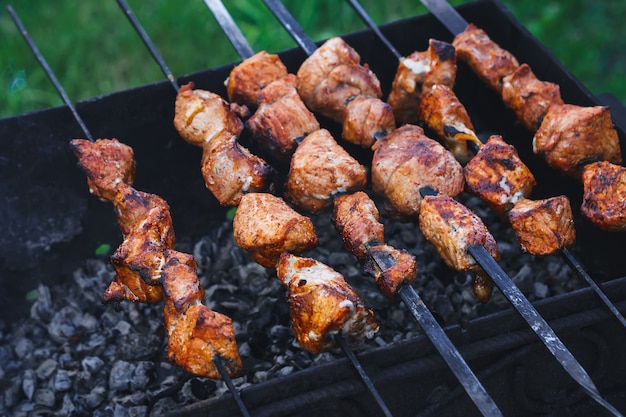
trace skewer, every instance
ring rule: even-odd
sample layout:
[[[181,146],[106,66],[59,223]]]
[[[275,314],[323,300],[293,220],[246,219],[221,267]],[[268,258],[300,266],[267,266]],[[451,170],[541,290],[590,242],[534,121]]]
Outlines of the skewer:
[[[566,261],[573,271],[577,273],[579,277],[585,280],[619,322],[626,328],[626,319],[609,299],[600,287],[585,270],[582,264],[578,261],[567,247],[562,247],[559,252],[565,261]],[[377,36],[390,50],[399,60],[404,57],[393,47],[388,39],[380,30],[360,4],[358,0],[347,0],[364,22],[375,32]],[[458,23],[450,23],[455,27],[459,27]],[[452,12],[445,14],[452,17]],[[469,144],[478,146],[473,141]],[[429,4],[432,2],[426,0]],[[458,16],[458,12],[455,14]]]
[[[93,137],[84,122],[80,116],[57,78],[33,40],[28,33],[20,18],[11,6],[7,4],[7,9],[23,37],[39,62],[59,93],[66,105],[71,109],[72,113],[86,136],[90,142],[94,142]],[[216,354],[212,359],[221,376],[236,401],[241,413],[245,417],[251,417],[240,397],[238,391],[234,385],[220,356]],[[126,6],[125,10],[130,20],[133,12],[129,13],[130,9]],[[177,85],[173,77],[167,76],[177,89]],[[118,0],[121,6],[124,1]]]
[[[550,352],[577,383],[599,404],[616,416],[622,416],[612,405],[601,396],[597,388],[585,370],[528,300],[515,285],[509,277],[483,246],[472,246],[469,252],[507,298],[518,312],[527,322],[531,328],[546,346]],[[299,44],[303,44],[310,48],[313,43],[309,38],[308,42],[301,40],[307,37],[295,20],[278,0],[264,0],[265,5],[270,9]]]

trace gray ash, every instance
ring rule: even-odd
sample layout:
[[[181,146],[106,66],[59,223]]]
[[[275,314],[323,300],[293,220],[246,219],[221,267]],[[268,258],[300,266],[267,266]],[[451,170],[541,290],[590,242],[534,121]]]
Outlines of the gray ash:
[[[165,331],[162,320],[162,302],[154,305],[126,303],[115,306],[101,304],[101,295],[115,274],[106,259],[87,259],[81,268],[62,284],[51,286],[40,285],[28,315],[13,323],[0,322],[0,416],[160,416],[173,409],[222,394],[227,390],[224,382],[195,377],[168,363],[165,357]],[[285,293],[273,270],[263,268],[233,242],[231,222],[227,221],[198,241],[180,238],[176,249],[193,254],[198,264],[200,280],[206,291],[205,305],[232,318],[239,348],[244,365],[244,375],[233,382],[241,388],[344,356],[340,351],[312,355],[297,346],[293,339]],[[442,325],[463,324],[474,318],[509,307],[507,302],[496,289],[490,302],[484,305],[477,302],[472,293],[472,276],[451,271],[442,262],[430,244],[426,242],[416,224],[392,222],[380,210],[386,226],[386,242],[398,248],[406,248],[418,258],[419,276],[414,286]],[[391,302],[381,295],[372,279],[363,275],[356,258],[344,250],[327,212],[313,218],[320,245],[304,255],[326,263],[341,273],[374,311],[382,329],[376,338],[353,348],[359,351],[390,344],[419,335],[422,331],[403,304]],[[531,301],[570,291],[583,285],[559,257],[538,258],[520,253],[512,231],[474,197],[462,196],[462,201],[482,217],[499,243],[503,267]]]

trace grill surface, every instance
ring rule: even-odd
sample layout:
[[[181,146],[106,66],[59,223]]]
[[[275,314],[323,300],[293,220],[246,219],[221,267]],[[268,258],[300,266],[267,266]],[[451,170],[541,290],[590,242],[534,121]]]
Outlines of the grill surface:
[[[0,229],[7,231],[0,238],[0,274],[4,301],[1,315],[16,316],[27,308],[23,295],[39,282],[56,282],[78,267],[101,242],[120,242],[119,231],[112,209],[85,193],[85,180],[67,146],[69,138],[83,136],[68,109],[60,107],[0,121],[0,193],[8,196],[0,214]],[[136,188],[163,196],[169,203],[177,235],[198,238],[223,220],[226,211],[209,194],[198,171],[200,154],[181,140],[172,125],[175,92],[166,81],[83,101],[75,106],[89,128],[103,137],[116,137],[134,148],[138,164]],[[595,407],[560,370],[514,313],[505,311],[472,322],[465,329],[449,328],[450,336],[507,415],[525,415],[569,407],[572,415],[588,415]],[[426,339],[419,338],[390,347],[367,352],[360,357],[395,415],[466,415],[473,408]],[[590,373],[608,400],[624,410],[626,360],[619,353],[626,344],[624,332],[602,309],[589,289],[543,301],[540,310]],[[346,361],[338,361],[245,389],[242,397],[254,415],[366,415],[375,407],[363,394],[363,388]],[[583,186],[550,170],[531,150],[532,134],[517,124],[496,95],[490,92],[468,69],[460,65],[456,93],[466,106],[479,134],[499,133],[519,150],[520,156],[539,180],[532,198],[567,194],[574,208],[579,207]],[[581,105],[601,105],[555,58],[496,1],[482,0],[459,8],[466,19],[485,29],[495,41],[532,67],[539,78],[559,83],[565,102]],[[626,242],[626,234],[608,234],[585,223],[575,209],[578,257],[595,279],[611,281],[604,289],[623,311],[626,297],[625,259],[620,253]],[[414,17],[383,26],[383,32],[403,55],[426,48],[429,37],[451,41],[450,35],[431,15]],[[379,77],[386,95],[396,69],[396,59],[368,30],[343,36]],[[223,66],[181,77],[180,85],[192,80],[196,86],[225,95],[223,82],[233,66]],[[209,408],[218,416],[237,412],[229,397],[198,404],[180,411],[179,415],[199,415]],[[306,55],[296,48],[279,54],[291,72],[295,72]],[[622,146],[626,147],[624,130],[626,110],[616,105],[612,110]],[[365,151],[350,148],[365,162],[369,156]],[[338,136],[337,125],[326,124]]]

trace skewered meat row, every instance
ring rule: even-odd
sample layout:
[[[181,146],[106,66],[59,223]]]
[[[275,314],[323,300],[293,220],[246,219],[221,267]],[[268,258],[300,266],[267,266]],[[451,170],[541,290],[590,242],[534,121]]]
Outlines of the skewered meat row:
[[[71,140],[71,147],[79,161],[79,165],[87,175],[90,192],[101,199],[113,202],[124,241],[110,258],[116,272],[114,280],[105,291],[104,302],[119,302],[126,300],[137,302],[157,302],[165,298],[164,321],[168,335],[167,354],[169,360],[193,374],[210,378],[220,378],[220,374],[213,362],[216,355],[222,358],[229,376],[238,376],[242,370],[242,363],[238,353],[231,319],[213,311],[203,304],[204,292],[198,280],[196,264],[192,256],[173,249],[175,237],[168,205],[161,197],[136,190],[132,187],[135,169],[132,149],[116,140],[102,139],[92,142],[80,139]]]

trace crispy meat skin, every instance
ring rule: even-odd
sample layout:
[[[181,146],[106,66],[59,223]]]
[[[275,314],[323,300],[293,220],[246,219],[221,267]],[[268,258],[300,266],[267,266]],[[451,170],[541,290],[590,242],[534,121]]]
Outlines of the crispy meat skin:
[[[344,111],[342,119],[342,137],[347,141],[365,148],[370,148],[375,141],[380,138],[385,136],[394,130],[396,126],[395,119],[391,108],[388,104],[377,98],[371,97],[357,97],[349,103]]]
[[[469,245],[482,245],[495,259],[499,259],[499,254],[496,242],[480,218],[466,207],[449,196],[443,195],[436,196],[426,196],[421,205],[419,217],[419,226],[426,239],[434,245],[440,255],[449,267],[458,271],[475,271],[480,270],[474,259],[468,252]]]
[[[617,133],[613,126],[609,108],[604,106],[584,107],[567,104],[562,105],[554,105],[550,107],[539,129],[535,134],[533,141],[533,152],[543,155],[549,165],[554,168],[576,178],[580,178],[582,171],[582,165],[592,160],[604,160],[619,165],[622,161],[619,140]]]
[[[516,203],[509,213],[509,219],[518,239],[522,251],[539,256],[550,255],[566,247],[574,244],[576,236],[572,212],[569,201],[564,195],[535,201],[522,199]]]
[[[313,354],[336,347],[332,334],[339,333],[350,343],[359,343],[374,336],[379,327],[373,316],[373,312],[367,308],[356,292],[347,284],[342,275],[325,265],[311,258],[303,258],[287,253],[282,253],[277,269],[277,276],[288,291],[288,302],[290,307],[293,331],[297,341],[302,347]]]
[[[211,139],[220,136],[239,136],[243,128],[243,123],[231,109],[228,103],[216,94],[205,90],[193,89],[194,83],[189,83],[180,87],[176,97],[174,125],[182,138],[189,143],[203,148]]]
[[[296,141],[319,129],[319,123],[315,117],[307,108],[298,94],[296,88],[297,79],[295,75],[290,74],[269,84],[258,93],[258,99],[259,107],[252,117],[246,122],[246,126],[250,131],[253,138],[271,159],[283,164],[288,163],[297,145]]]
[[[459,60],[466,62],[475,73],[494,90],[500,94],[502,90],[502,79],[516,70],[519,64],[516,58],[510,53],[502,48],[488,37],[485,31],[470,23],[464,31],[456,36],[453,42]]]
[[[328,131],[323,128],[310,134],[301,142],[292,158],[285,188],[285,193],[287,200],[299,207],[312,213],[317,213],[332,204],[332,198],[337,194],[354,192],[364,188],[367,180],[365,169],[336,142]]]
[[[381,97],[382,93],[379,81],[375,75],[367,66],[360,66],[360,55],[338,36],[328,40],[303,62],[297,73],[298,81],[298,92],[309,109],[341,123],[344,110],[350,100],[360,96]]]
[[[282,199],[271,194],[263,193],[251,193],[243,196],[233,219],[233,231],[235,240],[239,246],[251,253],[256,262],[268,268],[275,268],[282,252],[288,252],[296,254],[300,254],[316,246],[317,240],[313,224],[309,218],[298,213],[286,204]]]
[[[519,199],[528,197],[536,184],[536,180],[526,165],[521,161],[515,148],[504,142],[501,136],[493,134],[480,149],[476,156],[470,160],[464,168],[466,190],[478,196],[485,201],[501,216],[505,215]]]
[[[398,250],[384,243],[384,226],[379,221],[379,213],[374,203],[365,192],[358,192],[357,193],[341,196],[335,199],[333,215],[333,222],[337,231],[341,234],[344,248],[358,257],[364,264],[364,270],[373,276],[382,293],[390,299],[395,300],[398,287],[405,282],[411,283],[417,278],[417,267],[415,258],[404,250]]]
[[[391,215],[399,219],[405,219],[417,216],[422,198],[418,190],[428,185],[443,194],[455,196],[462,192],[464,187],[463,169],[451,154],[441,145],[435,141],[425,136],[423,131],[420,127],[412,125],[406,125],[397,129],[386,137],[378,141],[372,148],[374,152],[372,164],[372,190],[386,197],[389,204],[387,208]]]
[[[502,98],[506,105],[514,112],[517,117],[531,132],[535,132],[539,127],[550,106],[555,104],[562,105],[563,101],[560,95],[560,87],[556,84],[538,80],[528,64],[521,64],[514,72],[503,78],[502,94]]]
[[[603,161],[586,165],[583,171],[582,178],[584,189],[581,211],[584,217],[592,223],[602,229],[608,231],[622,232],[626,230],[626,168]]]
[[[440,137],[446,147],[455,157],[459,161],[464,164],[472,158],[467,146],[469,142],[474,142],[478,147],[482,144],[475,134],[473,125],[465,108],[454,93],[451,88],[443,85],[434,85],[431,89],[424,93],[418,111],[418,116],[422,120]]]
[[[277,54],[270,54],[265,51],[261,51],[234,67],[226,81],[227,94],[230,101],[235,103],[242,104],[253,109],[257,107],[258,103],[258,96],[261,90],[274,81],[282,78],[288,74],[287,69],[280,59]]]
[[[128,146],[115,139],[98,139],[93,143],[84,139],[75,139],[70,142],[70,147],[79,161],[78,165],[86,175],[90,192],[100,199],[110,201],[114,200],[119,184],[133,185],[136,170],[133,150]]]
[[[408,56],[400,59],[398,68],[392,84],[391,90],[387,101],[391,105],[397,124],[418,123],[417,110],[421,100],[422,92],[428,90],[435,84],[445,85],[451,88],[454,86],[456,75],[456,56],[453,45],[430,38],[428,50],[421,52],[414,52]]]

